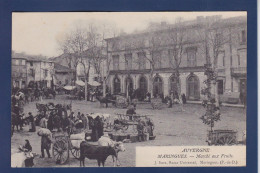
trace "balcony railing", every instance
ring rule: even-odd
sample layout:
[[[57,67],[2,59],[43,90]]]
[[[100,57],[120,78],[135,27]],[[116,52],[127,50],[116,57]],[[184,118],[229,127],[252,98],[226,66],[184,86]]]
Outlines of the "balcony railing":
[[[225,69],[223,68],[219,69],[218,70],[218,75],[222,75],[220,76],[225,75]]]
[[[235,68],[231,68],[231,75],[236,76],[242,76],[247,74],[247,68],[245,67],[233,67]]]

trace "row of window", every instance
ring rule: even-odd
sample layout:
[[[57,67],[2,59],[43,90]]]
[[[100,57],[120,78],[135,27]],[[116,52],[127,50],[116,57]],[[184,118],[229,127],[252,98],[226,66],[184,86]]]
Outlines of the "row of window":
[[[35,70],[33,69],[29,69],[29,71],[28,75],[32,77],[35,77]],[[48,70],[46,69],[44,69],[43,73],[43,77],[47,77],[48,75]],[[21,73],[22,76],[25,77],[26,77],[26,74],[25,73]]]
[[[13,65],[26,65],[26,60],[18,59],[13,59],[12,62]],[[28,62],[32,68],[33,65],[33,61],[28,61]],[[43,66],[46,66],[47,62],[43,62]],[[54,63],[49,63],[49,66],[52,66],[53,64]]]
[[[26,65],[26,61],[21,59],[14,59],[13,61],[12,59],[12,64],[15,65]]]
[[[32,77],[36,76],[35,75],[35,70],[34,69],[30,69],[29,71],[29,75]],[[47,69],[43,69],[43,74],[44,76],[42,77],[47,77],[48,75],[48,70]]]
[[[133,69],[133,65],[134,63],[138,65],[138,69],[146,69],[146,62],[147,56],[145,52],[138,52],[137,55],[138,59],[137,62],[133,62],[133,58],[132,53],[126,54],[124,56],[125,70],[129,70]],[[196,61],[196,57],[197,49],[195,48],[188,48],[186,52],[187,52],[187,66],[190,67],[194,67],[197,65]],[[154,63],[154,68],[157,69],[162,68],[163,59],[162,58],[162,51],[155,51],[151,53],[151,59]],[[120,60],[119,55],[114,55],[112,56],[113,62],[113,70],[119,70],[120,68]],[[168,50],[169,67],[170,67],[176,63],[174,60],[174,50],[170,49],[171,50]]]
[[[187,67],[194,67],[197,65],[196,52],[197,50],[192,48],[187,51]],[[138,63],[137,61],[138,69],[146,69],[146,54],[144,53],[137,53],[138,57]],[[130,53],[131,54],[126,54],[124,55],[125,65],[125,70],[129,70],[133,69],[133,63],[134,65],[132,54]],[[238,51],[237,58],[237,65],[240,66],[245,66],[246,64],[246,51]],[[153,53],[155,68],[156,69],[162,68],[162,63],[161,52],[158,51]],[[225,51],[219,51],[218,56],[218,67],[225,67],[225,60],[226,56],[225,55]],[[120,63],[119,56],[119,55],[113,55],[113,69],[115,70],[119,70]],[[169,63],[169,67],[173,67],[171,66],[174,65],[174,57],[173,59],[174,51],[172,50],[168,50]]]
[[[20,84],[20,81],[14,81],[14,85],[13,83],[14,87],[21,88],[25,88],[26,84],[26,82],[25,81],[21,81],[21,82]],[[21,86],[19,85],[21,84]]]

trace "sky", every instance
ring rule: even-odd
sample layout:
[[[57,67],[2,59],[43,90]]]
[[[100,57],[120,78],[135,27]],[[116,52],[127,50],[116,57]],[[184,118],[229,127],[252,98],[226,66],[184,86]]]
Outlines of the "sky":
[[[247,12],[83,12],[28,12],[24,13],[12,13],[12,50],[18,53],[24,52],[30,55],[41,55],[49,57],[53,57],[61,55],[62,53],[59,49],[58,42],[57,40],[71,30],[76,24],[83,23],[86,25],[90,23],[105,24],[112,27],[116,26],[118,29],[128,33],[134,32],[136,30],[142,30],[146,28],[150,22],[159,22],[164,21],[168,23],[173,23],[177,18],[181,17],[185,20],[191,20],[196,19],[197,16],[201,16],[222,15],[222,18],[225,18],[239,16],[245,16]]]

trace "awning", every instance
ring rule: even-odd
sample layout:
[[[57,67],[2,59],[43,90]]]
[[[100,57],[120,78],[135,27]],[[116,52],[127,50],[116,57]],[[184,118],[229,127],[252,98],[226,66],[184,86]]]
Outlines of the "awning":
[[[85,82],[81,81],[82,80],[78,80],[77,79],[76,84],[83,87],[84,85],[85,87]]]
[[[89,85],[94,86],[100,86],[101,84],[99,82],[95,81],[92,81],[88,82]]]
[[[75,86],[65,86],[63,87],[65,90],[69,90],[70,91],[75,89],[77,87]]]

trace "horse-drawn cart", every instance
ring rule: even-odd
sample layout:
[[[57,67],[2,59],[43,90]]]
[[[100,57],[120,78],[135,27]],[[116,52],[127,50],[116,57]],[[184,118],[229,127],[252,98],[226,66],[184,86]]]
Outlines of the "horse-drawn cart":
[[[53,136],[54,140],[52,149],[53,155],[54,158],[57,164],[64,164],[68,161],[69,157],[69,153],[71,152],[71,153],[74,157],[75,158],[79,159],[80,155],[80,150],[79,146],[82,139],[73,139],[73,140],[66,134],[62,134],[56,135],[54,134]],[[74,141],[74,146],[73,144]],[[76,146],[75,144],[76,142]]]
[[[208,145],[233,145],[238,143],[237,140],[237,132],[232,130],[216,130],[212,131],[209,131],[208,134],[207,139]]]

